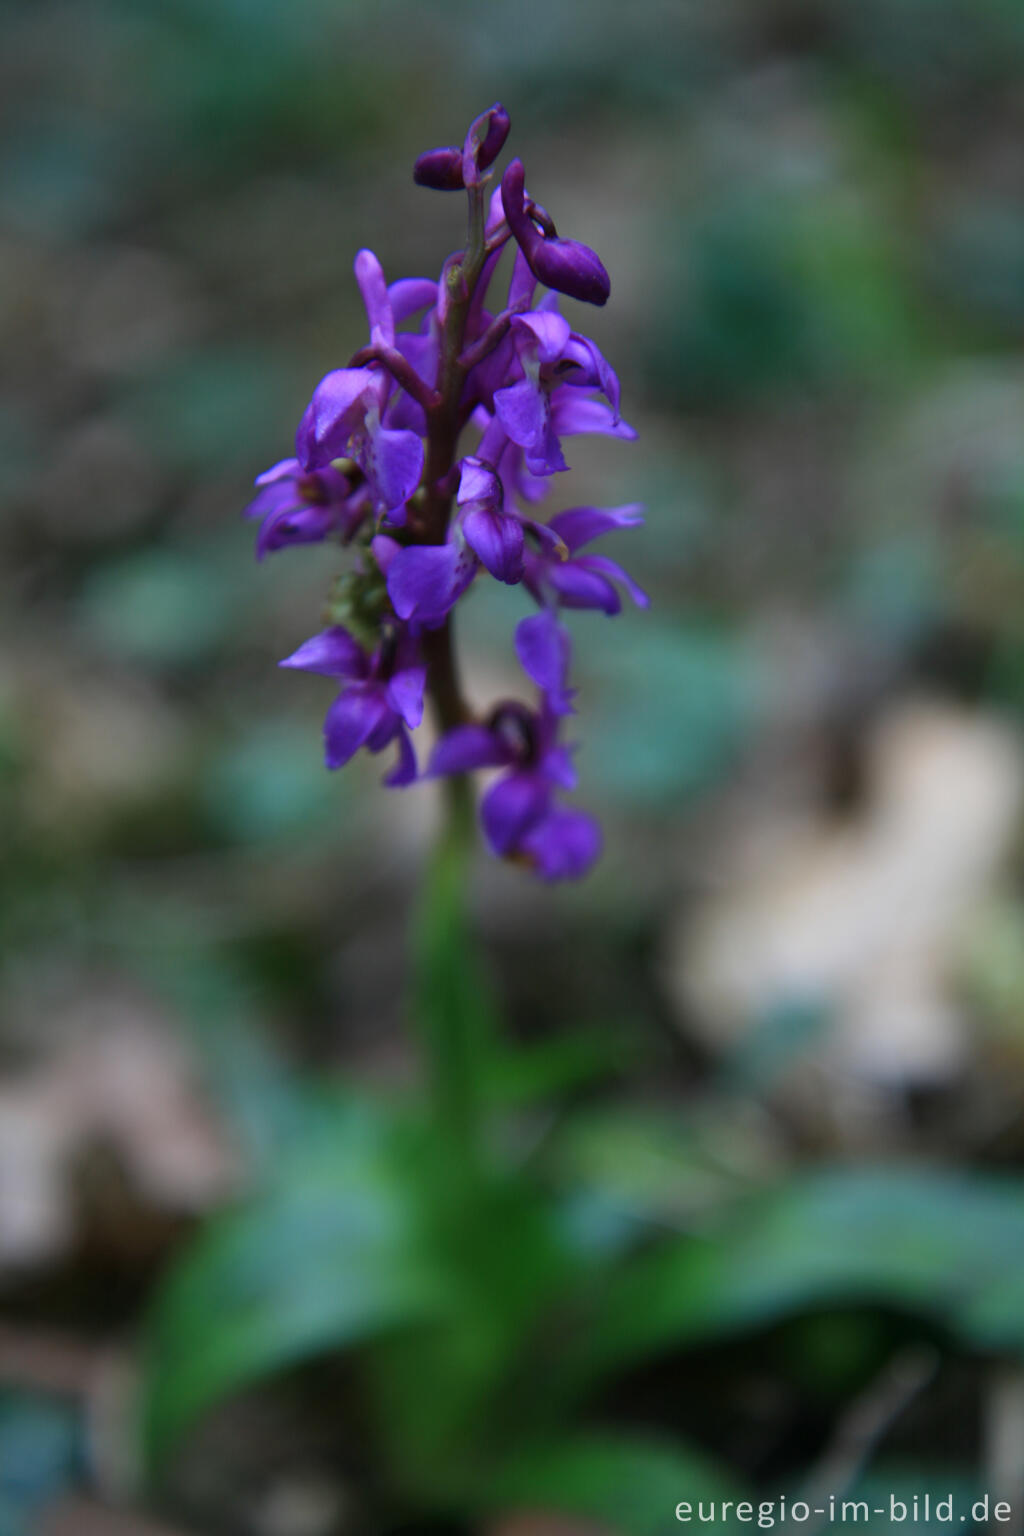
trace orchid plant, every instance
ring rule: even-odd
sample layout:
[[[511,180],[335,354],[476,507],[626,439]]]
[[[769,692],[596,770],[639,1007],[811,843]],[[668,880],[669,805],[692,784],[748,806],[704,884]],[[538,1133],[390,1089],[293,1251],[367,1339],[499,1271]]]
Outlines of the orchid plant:
[[[589,548],[602,534],[642,523],[640,507],[571,507],[542,521],[537,506],[566,465],[561,439],[578,434],[636,437],[619,412],[619,381],[597,346],[558,312],[559,294],[603,306],[610,293],[609,275],[592,249],[558,235],[548,212],[527,193],[521,161],[512,160],[496,186],[493,168],[509,133],[509,114],[497,103],[472,122],[463,146],[429,150],[416,160],[413,177],[423,187],[467,194],[468,234],[465,248],[446,258],[437,281],[413,277],[387,283],[380,262],[368,248],[357,253],[354,272],[367,312],[370,342],[319,382],[298,426],[294,455],[263,473],[246,515],[259,519],[257,557],[294,545],[334,539],[353,551],[352,567],[335,584],[328,606],[329,625],[280,664],[336,679],[341,686],[324,722],[326,766],[339,769],[361,751],[398,753],[384,784],[403,788],[422,778],[449,780],[453,807],[465,807],[471,773],[501,770],[479,804],[483,834],[493,854],[524,863],[545,881],[581,877],[599,855],[602,836],[595,818],[560,799],[576,782],[570,749],[562,739],[564,721],[573,713],[569,635],[558,619],[562,608],[619,612],[622,587],[640,607],[648,598],[615,561]],[[526,589],[538,610],[517,625],[514,644],[521,668],[538,693],[534,702],[499,700],[484,718],[475,718],[463,698],[453,634],[453,613],[478,576]],[[413,740],[429,697],[439,737],[424,766],[419,762]],[[499,261],[510,243],[515,253],[505,294],[496,294]]]

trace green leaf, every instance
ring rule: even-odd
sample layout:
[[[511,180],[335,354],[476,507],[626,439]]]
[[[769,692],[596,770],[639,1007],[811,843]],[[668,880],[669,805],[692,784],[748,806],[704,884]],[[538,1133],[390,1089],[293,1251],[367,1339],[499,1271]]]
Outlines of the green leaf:
[[[326,1351],[354,1344],[441,1313],[452,1304],[442,1267],[430,1259],[420,1223],[415,1180],[370,1114],[339,1117],[338,1125],[319,1124],[319,1134],[284,1163],[272,1188],[212,1223],[160,1290],[145,1333],[144,1437],[148,1463],[157,1470],[184,1431],[205,1411],[226,1396],[274,1372]]]
[[[700,793],[720,777],[740,747],[754,720],[757,685],[756,660],[734,639],[709,627],[656,623],[645,615],[642,625],[624,621],[620,628],[587,630],[586,655],[594,673],[607,687],[587,731],[586,750],[595,783],[607,794],[649,810],[652,804],[677,805],[679,796]],[[651,698],[658,699],[658,710],[651,711]]]
[[[151,547],[95,569],[87,578],[80,596],[80,612],[91,633],[113,654],[153,666],[193,665],[218,645],[230,627],[232,616],[215,572],[198,554]]]
[[[641,1222],[690,1227],[694,1220],[753,1185],[753,1160],[760,1155],[758,1146],[729,1148],[729,1158],[713,1138],[718,1125],[692,1116],[681,1125],[679,1115],[619,1106],[590,1109],[574,1114],[551,1140],[546,1161],[561,1187],[570,1189],[574,1195],[587,1194],[633,1219],[635,1231]]]
[[[546,1200],[518,1177],[483,1179],[473,1187],[452,1185],[445,1162],[438,1164],[435,1185],[424,1185],[423,1203],[439,1248],[446,1255],[458,1298],[457,1310],[428,1326],[384,1338],[367,1355],[380,1442],[391,1465],[391,1478],[414,1502],[443,1504],[461,1500],[478,1467],[488,1465],[509,1440],[537,1435],[539,1422],[552,1423],[548,1403],[538,1391],[551,1350],[551,1329],[558,1327],[558,1303],[578,1285],[580,1262]]]
[[[894,1306],[940,1321],[972,1346],[1024,1353],[1024,1189],[1018,1181],[906,1170],[825,1171],[733,1205],[717,1230],[660,1245],[624,1265],[607,1283],[577,1360],[566,1368],[584,1382],[664,1349],[700,1343],[734,1331],[766,1325],[807,1308],[839,1303]]]
[[[699,1501],[734,1499],[738,1496],[725,1475],[701,1454],[683,1445],[594,1434],[518,1450],[489,1478],[483,1501],[493,1509],[541,1511],[581,1517],[628,1536],[667,1536],[681,1529],[674,1515],[677,1504],[684,1500],[696,1506]],[[728,1518],[716,1522],[716,1528],[724,1533],[733,1529]]]
[[[323,833],[338,817],[339,785],[324,772],[320,753],[310,746],[309,722],[275,718],[257,723],[221,748],[207,769],[201,788],[203,805],[216,832],[242,843],[262,843]]]
[[[548,1038],[531,1045],[495,1052],[487,1083],[488,1099],[496,1105],[517,1105],[532,1104],[574,1090],[614,1074],[628,1057],[629,1043],[609,1028],[592,1027],[585,1030],[578,1029]]]

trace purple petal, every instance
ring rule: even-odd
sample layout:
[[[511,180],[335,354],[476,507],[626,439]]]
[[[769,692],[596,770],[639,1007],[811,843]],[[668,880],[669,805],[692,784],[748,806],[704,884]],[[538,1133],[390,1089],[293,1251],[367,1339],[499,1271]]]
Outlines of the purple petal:
[[[373,537],[370,543],[370,550],[379,569],[386,576],[394,559],[402,547],[395,539],[385,534],[378,534]]]
[[[549,785],[538,775],[513,771],[490,788],[482,800],[480,811],[481,821],[486,838],[493,851],[500,856],[506,855],[517,848],[524,836],[545,812],[549,804],[551,791]]]
[[[545,573],[548,584],[555,592],[561,606],[572,609],[596,609],[612,616],[621,610],[621,599],[615,587],[605,577],[584,568],[578,561],[571,560],[560,564],[550,563]]]
[[[418,311],[435,305],[437,296],[437,285],[434,280],[423,278],[403,278],[388,286],[388,297],[395,322],[400,323]]]
[[[549,421],[549,427],[543,442],[532,448],[528,447],[524,450],[525,463],[531,474],[544,476],[564,471],[568,469],[558,438]]]
[[[419,483],[424,461],[424,446],[419,436],[411,431],[378,427],[370,435],[363,467],[374,487],[381,507],[394,521]]]
[[[341,767],[366,743],[387,713],[387,704],[377,691],[359,688],[345,690],[331,705],[324,722],[325,751],[326,766],[330,769]]]
[[[557,531],[551,525],[541,523],[531,519],[524,519],[524,525],[532,534],[539,548],[540,557],[544,561],[565,561],[569,554],[568,547]]]
[[[472,502],[484,502],[490,505],[500,505],[502,498],[502,487],[495,471],[490,464],[485,464],[478,457],[468,456],[461,461],[459,486],[457,494],[457,501],[460,507]]]
[[[495,413],[512,441],[528,449],[536,447],[543,443],[548,429],[548,405],[546,394],[537,383],[525,379],[517,383],[496,391],[494,397]]]
[[[395,326],[383,270],[378,258],[371,250],[364,248],[357,253],[354,265],[356,280],[362,296],[370,327],[371,340],[374,344],[395,345]]]
[[[429,626],[442,621],[459,596],[460,552],[452,542],[439,546],[412,546],[400,549],[390,562],[387,574],[387,589],[396,613],[404,620],[414,619]]]
[[[266,517],[289,508],[297,508],[303,504],[301,495],[298,490],[294,478],[289,478],[265,484],[243,510],[242,516],[252,519]]]
[[[383,782],[387,787],[404,787],[416,780],[418,769],[414,750],[410,737],[405,729],[399,725],[394,737],[398,746],[398,760],[390,772],[384,777]]]
[[[453,729],[436,743],[428,767],[428,775],[435,777],[468,772],[483,768],[503,766],[510,762],[508,749],[498,737],[483,725],[467,724]]]
[[[594,818],[583,812],[560,807],[552,807],[548,814],[528,831],[522,841],[522,848],[531,858],[539,875],[546,881],[579,878],[587,872],[601,852],[602,838],[600,827]]]
[[[499,581],[512,585],[521,581],[524,573],[524,537],[523,526],[518,517],[480,509],[464,514],[462,525],[467,543],[491,574]]]
[[[566,351],[567,356],[574,357],[609,401],[616,421],[619,419],[620,387],[617,375],[593,341],[578,333],[573,333]]]
[[[483,428],[481,439],[477,448],[476,459],[490,465],[499,465],[510,441],[507,432],[497,415],[491,416],[483,409],[478,409],[477,415]],[[499,479],[503,478],[499,472]]]
[[[336,524],[338,515],[336,507],[321,505],[313,506],[293,505],[282,508],[265,519],[257,536],[256,557],[260,561],[268,554],[287,546],[321,542]]]
[[[517,248],[512,273],[510,278],[507,301],[509,309],[516,309],[531,304],[537,281],[522,250]]]
[[[523,341],[534,346],[541,364],[552,364],[561,357],[569,340],[571,329],[568,322],[559,313],[536,311],[515,316],[512,325],[523,337]]]
[[[571,748],[557,744],[551,746],[544,752],[540,765],[540,770],[544,778],[550,782],[568,790],[575,789],[577,781],[577,774],[573,760]]]
[[[515,647],[520,662],[528,677],[554,702],[562,703],[571,656],[570,636],[551,614],[546,612],[521,620],[515,632]],[[556,706],[556,713],[568,713],[569,709]]]
[[[577,568],[600,573],[623,584],[635,604],[641,608],[649,608],[650,600],[647,594],[629,575],[619,563],[605,556],[589,554],[580,557],[576,563]]]
[[[425,666],[415,666],[394,673],[386,688],[387,699],[392,709],[413,729],[419,725],[423,716],[426,670]]]
[[[379,398],[380,380],[367,368],[350,369],[346,368],[329,372],[318,384],[300,423],[296,438],[296,449],[299,460],[306,469],[317,468],[345,455],[353,432],[362,424],[368,403]]]
[[[255,483],[258,487],[273,484],[284,478],[295,477],[300,473],[301,467],[297,458],[286,458],[278,462],[256,478]]]
[[[334,626],[307,640],[290,656],[277,664],[282,667],[305,671],[332,677],[342,677],[354,680],[364,679],[369,673],[369,660],[355,638],[342,626]]]
[[[618,529],[643,525],[642,504],[629,504],[618,508],[602,509],[591,507],[579,507],[562,511],[551,518],[548,526],[562,539],[570,552],[574,552],[585,544],[606,533]]]
[[[616,415],[610,406],[599,400],[585,397],[581,391],[569,385],[563,385],[553,390],[551,398],[551,413],[553,429],[559,436],[579,435],[585,433],[606,435],[625,440],[634,440],[637,435],[635,429]]]

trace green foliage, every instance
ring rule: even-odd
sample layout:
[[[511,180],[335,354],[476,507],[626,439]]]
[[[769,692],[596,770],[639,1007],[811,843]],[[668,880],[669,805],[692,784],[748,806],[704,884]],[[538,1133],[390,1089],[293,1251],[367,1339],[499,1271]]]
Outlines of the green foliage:
[[[232,616],[214,572],[205,564],[181,552],[153,547],[96,569],[88,578],[81,595],[80,610],[87,625],[110,652],[159,667],[199,662],[225,636]]]
[[[797,1311],[841,1302],[897,1308],[940,1323],[972,1347],[1024,1353],[1024,1323],[1019,1304],[1024,1266],[1024,1191],[1017,1181],[897,1169],[836,1171],[795,1178],[738,1203],[705,1233],[658,1244],[610,1277],[572,1373],[587,1382],[655,1353],[770,1324]]]
[[[270,1373],[330,1349],[363,1342],[385,1330],[419,1321],[454,1299],[421,1239],[414,1182],[404,1177],[386,1126],[366,1111],[338,1112],[335,1121],[285,1159],[262,1191],[210,1225],[163,1288],[149,1322],[145,1343],[148,1389],[144,1414],[144,1446],[151,1465],[159,1463],[189,1423],[223,1398]]]
[[[755,669],[741,642],[710,627],[669,625],[645,614],[642,624],[622,620],[616,632],[588,630],[586,656],[595,673],[607,682],[607,692],[586,732],[588,771],[600,787],[617,798],[649,808],[704,789],[721,775],[744,739],[753,719]]]
[[[308,722],[280,719],[258,722],[219,752],[207,769],[201,789],[203,805],[214,827],[233,841],[250,844],[272,842],[287,837],[296,838],[337,822],[343,814],[344,785],[324,774],[321,758],[311,743]]]
[[[496,1507],[540,1509],[583,1518],[630,1536],[666,1536],[679,1530],[674,1511],[680,1501],[718,1500],[742,1497],[721,1470],[694,1451],[672,1444],[660,1444],[627,1436],[569,1436],[558,1443],[516,1448],[489,1481],[484,1501]],[[725,1519],[717,1527],[728,1533],[733,1524]]]

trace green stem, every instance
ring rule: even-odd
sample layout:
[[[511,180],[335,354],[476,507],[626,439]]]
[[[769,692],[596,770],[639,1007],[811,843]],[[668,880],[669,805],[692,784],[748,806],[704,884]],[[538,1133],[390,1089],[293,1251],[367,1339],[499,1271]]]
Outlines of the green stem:
[[[452,782],[461,788],[452,796],[424,886],[418,922],[418,1018],[424,1046],[432,1106],[441,1141],[452,1150],[456,1164],[466,1170],[478,1163],[481,1114],[481,1058],[485,1045],[479,983],[475,971],[466,914],[466,889],[473,843],[473,807],[465,780]]]

